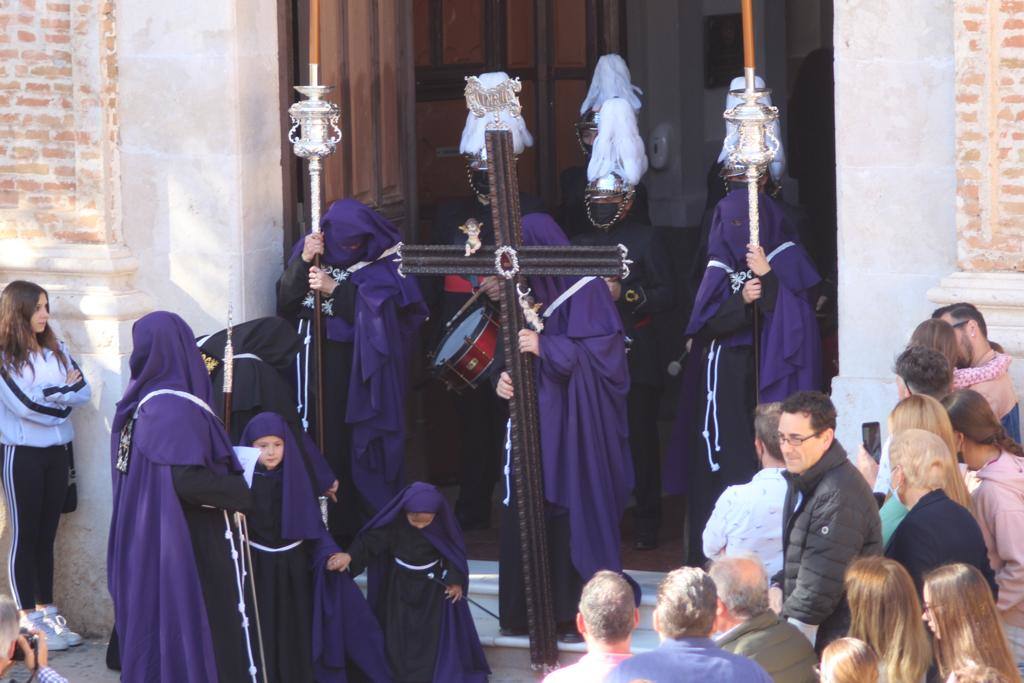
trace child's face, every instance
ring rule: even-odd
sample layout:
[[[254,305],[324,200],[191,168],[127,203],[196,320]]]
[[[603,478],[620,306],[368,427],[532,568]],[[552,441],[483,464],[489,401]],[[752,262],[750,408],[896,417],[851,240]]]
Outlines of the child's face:
[[[278,467],[283,459],[284,453],[284,441],[279,437],[271,435],[262,437],[254,441],[252,446],[260,450],[260,455],[258,459],[259,464],[263,465],[268,470],[273,470]]]
[[[410,525],[418,529],[422,529],[430,525],[433,521],[435,517],[435,513],[423,512],[407,512],[406,515]]]

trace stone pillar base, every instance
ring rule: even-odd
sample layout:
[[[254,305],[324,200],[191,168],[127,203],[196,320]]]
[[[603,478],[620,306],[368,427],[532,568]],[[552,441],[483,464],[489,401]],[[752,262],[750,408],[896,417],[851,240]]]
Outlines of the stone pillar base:
[[[106,553],[111,507],[110,444],[109,417],[128,377],[127,364],[133,321],[153,309],[152,301],[132,285],[139,264],[126,247],[119,245],[54,244],[44,245],[0,241],[0,269],[4,283],[17,279],[34,281],[49,291],[56,331],[67,343],[92,387],[92,403],[78,408],[72,413],[76,431],[74,442],[79,505],[76,512],[61,516],[56,549],[55,600],[75,630],[91,636],[108,636],[113,617],[106,581]],[[4,532],[0,548],[9,549],[10,535],[6,521],[6,509],[1,506]],[[7,580],[7,563],[0,561],[0,581]]]

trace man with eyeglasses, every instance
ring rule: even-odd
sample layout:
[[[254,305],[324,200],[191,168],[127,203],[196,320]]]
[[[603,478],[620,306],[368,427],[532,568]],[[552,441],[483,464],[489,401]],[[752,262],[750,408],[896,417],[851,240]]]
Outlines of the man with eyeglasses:
[[[870,487],[848,458],[845,450],[835,437],[836,410],[829,398],[820,392],[805,391],[794,394],[782,403],[778,437],[786,467],[787,492],[783,516],[784,567],[773,579],[773,584],[781,586],[783,594],[782,615],[803,630],[814,643],[819,654],[829,642],[846,634],[850,623],[850,612],[845,600],[843,582],[847,566],[855,557],[882,554],[881,525],[877,505]]]
[[[1009,361],[998,346],[988,340],[986,320],[975,305],[961,302],[938,308],[932,314],[932,319],[940,319],[948,323],[954,328],[960,347],[956,389],[970,388],[983,395],[987,400],[1009,436],[1017,442],[1021,442],[1020,414],[1018,401],[1008,369]],[[973,372],[963,372],[968,368]]]

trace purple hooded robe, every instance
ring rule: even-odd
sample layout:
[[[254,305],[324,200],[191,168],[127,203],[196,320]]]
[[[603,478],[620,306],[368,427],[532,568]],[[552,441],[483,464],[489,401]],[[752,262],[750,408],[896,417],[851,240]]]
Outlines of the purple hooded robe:
[[[172,479],[172,466],[200,466],[220,475],[242,472],[220,420],[209,409],[178,395],[162,395],[151,398],[139,409],[139,402],[154,390],[171,390],[187,393],[208,406],[212,389],[192,331],[178,315],[161,311],[146,315],[133,325],[133,349],[129,362],[131,379],[116,409],[111,431],[111,457],[113,488],[113,506],[107,555],[108,587],[113,601],[120,646],[123,681],[218,682],[213,644],[189,528]],[[116,467],[122,430],[137,411],[126,474]]]
[[[359,534],[389,526],[402,518],[408,512],[424,512],[436,514],[432,523],[419,531],[442,557],[447,565],[466,578],[463,586],[464,596],[469,590],[469,571],[464,541],[453,511],[436,487],[422,482],[414,482],[404,489],[372,518]],[[490,672],[466,599],[455,602],[445,599],[441,612],[440,635],[434,667],[433,682],[438,683],[474,683],[486,681]],[[395,558],[381,554],[370,559],[367,565],[368,597],[371,606],[378,611],[382,597],[382,587],[388,583],[388,574],[395,570]],[[435,589],[440,593],[444,588],[438,584]]]
[[[347,277],[357,287],[353,319],[351,323],[338,316],[325,317],[326,337],[332,341],[352,343],[352,366],[349,379],[347,408],[345,416],[326,415],[327,420],[343,418],[351,427],[352,477],[358,490],[374,509],[379,509],[401,489],[405,437],[404,404],[408,383],[409,362],[415,335],[428,313],[415,279],[399,275],[394,256],[381,256],[401,240],[398,230],[381,215],[354,199],[345,199],[333,203],[320,223],[324,233],[323,263],[342,270],[363,261],[371,263]],[[301,257],[304,239],[300,239],[293,248],[289,263]]]
[[[540,337],[540,357],[535,363],[545,497],[548,502],[569,511],[571,561],[584,582],[600,569],[621,571],[620,522],[635,480],[628,442],[626,398],[629,388],[629,375],[621,320],[604,280],[596,278],[574,293],[544,321],[544,330]],[[535,213],[522,217],[523,246],[569,246],[569,241],[549,214]],[[579,278],[546,276],[529,277],[533,299],[548,307]]]
[[[354,662],[373,683],[386,683],[391,680],[385,657],[382,632],[364,597],[347,572],[327,571],[326,562],[330,555],[341,551],[324,527],[316,493],[325,490],[320,474],[326,466],[325,459],[306,434],[301,434],[302,446],[296,439],[296,430],[283,417],[275,413],[265,412],[254,416],[244,431],[241,444],[246,446],[263,437],[273,435],[284,440],[284,455],[280,469],[282,494],[280,516],[281,538],[285,541],[307,540],[313,543],[312,583],[313,589],[311,623],[305,625],[305,634],[311,634],[312,666],[318,683],[345,683],[347,679],[346,666]],[[264,638],[268,637],[268,624],[264,624]]]

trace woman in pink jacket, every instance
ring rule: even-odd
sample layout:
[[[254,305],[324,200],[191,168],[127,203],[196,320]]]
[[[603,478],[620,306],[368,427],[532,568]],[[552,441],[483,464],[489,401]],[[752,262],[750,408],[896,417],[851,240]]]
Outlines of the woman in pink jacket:
[[[978,483],[972,494],[976,517],[985,539],[990,561],[999,588],[997,606],[1008,639],[1019,667],[1024,667],[1024,449],[1007,435],[985,398],[973,390],[960,390],[946,397],[943,402],[949,413],[962,457],[968,468],[976,476]]]

